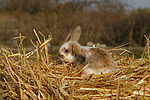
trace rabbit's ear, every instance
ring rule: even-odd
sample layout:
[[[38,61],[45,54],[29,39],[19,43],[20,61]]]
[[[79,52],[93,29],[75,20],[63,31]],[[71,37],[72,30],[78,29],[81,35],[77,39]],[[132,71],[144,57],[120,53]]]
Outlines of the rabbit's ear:
[[[88,51],[86,49],[79,47],[81,46],[77,43],[72,43],[72,52],[75,57],[78,61],[82,63],[85,62],[86,58],[86,54],[84,54]]]
[[[81,27],[79,26],[77,26],[74,30],[71,35],[71,41],[73,41],[78,42],[80,38],[81,34]]]
[[[63,43],[63,44],[69,41],[69,40],[78,42],[80,38],[81,32],[81,27],[79,26],[77,26],[72,33],[69,33],[67,37]]]
[[[80,55],[75,52],[75,56],[78,61],[82,63],[85,62],[85,57],[81,55]]]

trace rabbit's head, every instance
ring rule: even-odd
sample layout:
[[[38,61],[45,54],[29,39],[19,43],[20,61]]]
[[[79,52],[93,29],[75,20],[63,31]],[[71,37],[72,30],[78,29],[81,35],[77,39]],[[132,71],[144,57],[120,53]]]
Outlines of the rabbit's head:
[[[69,37],[70,38],[67,38],[64,44],[60,47],[59,51],[59,55],[62,61],[70,63],[73,63],[77,61],[78,60],[76,56],[75,57],[74,46],[72,45],[76,44],[80,45],[78,42],[80,38],[81,32],[81,27],[79,26],[77,26],[74,30]]]

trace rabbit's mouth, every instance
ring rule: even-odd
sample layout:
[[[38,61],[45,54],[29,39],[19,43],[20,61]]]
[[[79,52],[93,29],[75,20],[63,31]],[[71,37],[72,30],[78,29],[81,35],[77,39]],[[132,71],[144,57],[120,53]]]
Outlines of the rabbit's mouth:
[[[69,63],[69,61],[65,59],[64,55],[59,54],[58,57],[59,59],[65,63]]]
[[[59,53],[58,58],[61,59],[64,63],[64,59],[63,61],[64,58],[64,55],[60,55]]]

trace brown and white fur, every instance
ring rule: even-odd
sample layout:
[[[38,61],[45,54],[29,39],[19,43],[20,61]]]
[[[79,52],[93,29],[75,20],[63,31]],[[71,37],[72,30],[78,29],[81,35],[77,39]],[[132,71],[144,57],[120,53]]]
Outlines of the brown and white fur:
[[[109,53],[104,49],[96,47],[93,47],[81,46],[78,42],[80,38],[81,33],[81,29],[80,26],[77,26],[72,33],[70,38],[69,41],[66,42],[60,47],[59,52],[60,57],[63,62],[71,63],[75,63],[79,62],[85,64],[85,65],[89,64],[84,70],[84,75],[92,74],[93,73],[97,75],[100,75],[102,72],[103,74],[111,72],[119,68],[115,67],[117,64],[113,59]]]

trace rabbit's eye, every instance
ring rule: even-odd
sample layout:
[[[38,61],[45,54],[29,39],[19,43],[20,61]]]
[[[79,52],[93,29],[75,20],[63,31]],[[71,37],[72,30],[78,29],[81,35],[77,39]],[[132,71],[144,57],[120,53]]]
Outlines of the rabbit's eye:
[[[70,51],[67,49],[66,48],[65,53],[68,53]]]

